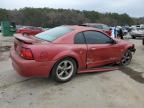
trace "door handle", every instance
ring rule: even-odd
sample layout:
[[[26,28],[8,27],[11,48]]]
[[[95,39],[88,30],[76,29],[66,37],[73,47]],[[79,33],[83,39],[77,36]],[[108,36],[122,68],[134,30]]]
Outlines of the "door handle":
[[[96,48],[91,48],[91,50],[96,50]]]

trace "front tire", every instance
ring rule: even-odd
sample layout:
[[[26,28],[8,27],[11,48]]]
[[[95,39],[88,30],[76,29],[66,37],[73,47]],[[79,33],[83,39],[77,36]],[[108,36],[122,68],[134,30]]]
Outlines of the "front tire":
[[[77,70],[77,66],[75,60],[74,60],[70,58],[66,58],[62,60],[61,60],[55,64],[52,70],[52,74],[51,75],[52,79],[53,79],[57,82],[62,82],[63,83],[68,81],[72,79],[72,77],[76,74]]]
[[[123,55],[121,60],[120,63],[121,66],[126,66],[130,64],[131,62],[132,56],[132,52],[129,50],[127,50]]]

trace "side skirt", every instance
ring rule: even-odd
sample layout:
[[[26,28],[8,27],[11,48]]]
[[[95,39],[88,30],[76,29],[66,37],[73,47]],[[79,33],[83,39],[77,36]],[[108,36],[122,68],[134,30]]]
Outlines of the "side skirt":
[[[80,69],[78,73],[88,73],[101,72],[105,72],[110,71],[119,70],[119,68],[117,67],[101,67],[97,68],[93,68],[81,70]]]

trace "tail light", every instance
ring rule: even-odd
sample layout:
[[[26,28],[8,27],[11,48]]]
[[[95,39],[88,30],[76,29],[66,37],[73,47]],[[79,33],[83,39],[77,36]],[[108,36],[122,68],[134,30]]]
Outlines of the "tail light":
[[[20,56],[24,58],[24,59],[33,60],[34,59],[31,49],[22,47],[20,50]]]

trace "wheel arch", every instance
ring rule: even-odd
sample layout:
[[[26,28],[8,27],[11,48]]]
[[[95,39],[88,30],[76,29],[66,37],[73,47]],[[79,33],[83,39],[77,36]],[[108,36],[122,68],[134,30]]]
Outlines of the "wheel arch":
[[[134,45],[126,45],[123,50],[121,54],[121,56],[119,60],[121,60],[124,54],[127,50],[130,50],[131,52],[135,52],[135,50],[136,50]]]
[[[126,50],[130,50],[131,52],[135,52],[136,50],[134,44],[132,46],[128,46]]]
[[[79,63],[76,57],[75,57],[71,55],[67,55],[63,56],[59,58],[57,58],[51,69],[49,75],[48,73],[49,78],[50,76],[51,78],[52,70],[57,63],[64,59],[68,58],[72,59],[76,62],[77,70],[79,67]]]

